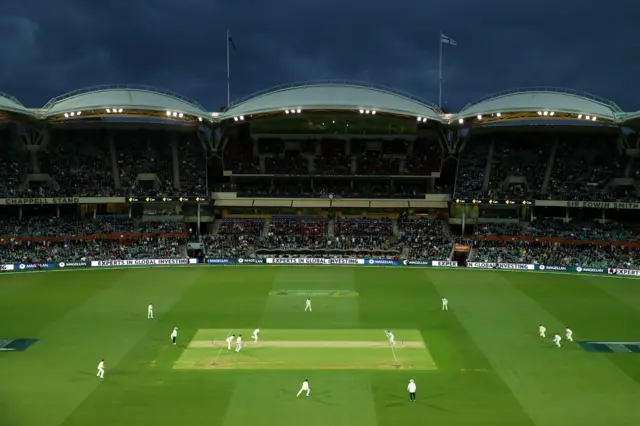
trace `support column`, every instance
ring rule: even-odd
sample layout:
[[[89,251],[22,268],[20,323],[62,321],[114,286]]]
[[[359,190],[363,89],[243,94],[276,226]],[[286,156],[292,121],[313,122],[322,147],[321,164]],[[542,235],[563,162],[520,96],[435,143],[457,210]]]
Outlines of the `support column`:
[[[110,154],[111,160],[111,164],[113,179],[114,187],[118,190],[122,189],[121,180],[120,180],[118,164],[117,159],[117,153],[115,145],[114,137],[114,133],[108,133],[108,143]]]
[[[180,181],[180,167],[178,147],[178,143],[177,136],[173,135],[171,142],[171,146],[173,167],[173,187],[178,190],[182,189],[181,188]]]

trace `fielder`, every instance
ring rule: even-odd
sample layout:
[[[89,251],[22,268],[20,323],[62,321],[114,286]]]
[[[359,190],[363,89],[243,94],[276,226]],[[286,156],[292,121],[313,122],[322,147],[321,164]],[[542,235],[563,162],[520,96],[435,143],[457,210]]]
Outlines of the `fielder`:
[[[303,383],[301,388],[296,396],[297,397],[299,397],[303,391],[306,391],[306,396],[308,397],[310,394],[310,389],[308,381],[308,379],[305,379]]]
[[[442,310],[444,311],[448,311],[448,301],[444,296],[442,299]]]
[[[236,340],[236,352],[239,353],[242,348],[242,335],[238,335],[237,339]]]
[[[554,336],[553,340],[554,344],[558,347],[561,347],[561,338],[559,334],[557,332]]]
[[[148,319],[152,319],[154,318],[153,313],[153,305],[150,303],[148,306]]]
[[[569,342],[573,342],[572,334],[573,334],[572,330],[567,327],[566,330],[566,338]]]
[[[546,336],[546,329],[541,323],[539,326],[539,331],[540,337],[545,338]]]
[[[258,340],[258,334],[260,333],[260,329],[258,328],[254,330],[251,337],[254,341],[256,344]]]
[[[385,333],[388,339],[390,344],[393,346],[397,345],[396,344],[395,337],[393,333],[391,331],[387,330],[386,329]]]
[[[99,363],[97,367],[97,374],[96,376],[102,379],[103,377],[104,379],[104,367],[105,363],[103,358]]]
[[[178,328],[176,327],[175,326],[172,332],[170,337],[171,337],[174,346],[175,344],[176,346],[176,342],[178,333]]]
[[[308,311],[312,312],[311,303],[311,301],[309,297],[307,297],[305,305],[305,313],[308,309]]]
[[[235,339],[235,335],[231,335],[225,339],[228,345],[228,350],[231,350],[231,345],[234,339]]]

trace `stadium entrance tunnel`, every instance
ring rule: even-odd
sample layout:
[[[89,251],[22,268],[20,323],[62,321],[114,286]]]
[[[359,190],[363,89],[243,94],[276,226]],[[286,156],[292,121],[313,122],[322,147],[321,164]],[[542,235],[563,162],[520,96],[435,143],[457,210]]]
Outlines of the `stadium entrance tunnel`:
[[[466,245],[458,245],[458,244],[454,246],[453,255],[453,259],[451,260],[457,261],[459,266],[466,267],[470,251],[470,246]]]

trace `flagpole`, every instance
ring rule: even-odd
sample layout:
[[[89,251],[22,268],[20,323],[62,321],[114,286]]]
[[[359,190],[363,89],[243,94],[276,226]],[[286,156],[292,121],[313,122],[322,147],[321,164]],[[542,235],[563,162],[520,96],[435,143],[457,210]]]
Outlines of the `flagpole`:
[[[441,30],[439,41],[439,99],[438,97],[439,101],[438,105],[440,109],[442,106],[442,72],[443,50],[443,39],[442,41],[443,34]]]
[[[227,108],[230,104],[230,49],[230,32],[228,29],[226,32],[226,38],[225,42],[226,46],[226,57],[227,77]]]

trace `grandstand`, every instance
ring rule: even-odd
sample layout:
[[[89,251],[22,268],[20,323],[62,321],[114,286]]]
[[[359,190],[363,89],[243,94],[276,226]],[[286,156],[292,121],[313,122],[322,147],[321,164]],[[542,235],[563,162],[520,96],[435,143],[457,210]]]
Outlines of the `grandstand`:
[[[0,164],[3,260],[14,261],[34,252],[33,259],[121,258],[181,256],[242,257],[276,255],[370,256],[448,260],[501,259],[542,262],[636,264],[634,243],[639,240],[632,213],[640,208],[639,113],[625,113],[614,103],[594,96],[564,89],[534,88],[503,92],[469,104],[457,114],[444,113],[432,103],[383,87],[345,81],[319,81],[276,87],[236,101],[222,112],[208,112],[199,104],[176,94],[147,86],[113,85],[80,90],[51,99],[42,109],[29,109],[7,95],[0,98],[0,140],[4,145]]]

